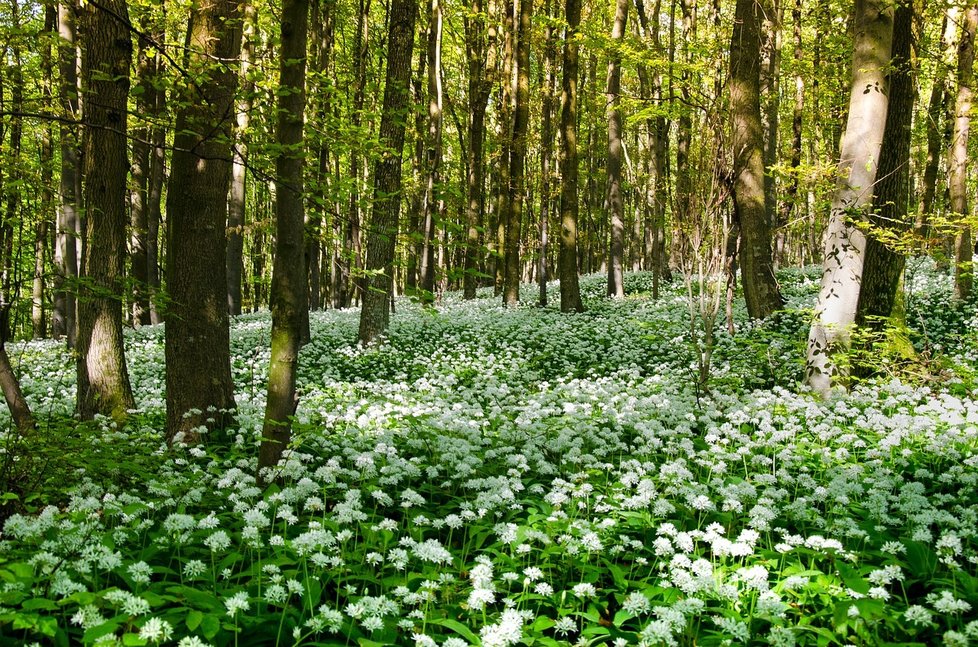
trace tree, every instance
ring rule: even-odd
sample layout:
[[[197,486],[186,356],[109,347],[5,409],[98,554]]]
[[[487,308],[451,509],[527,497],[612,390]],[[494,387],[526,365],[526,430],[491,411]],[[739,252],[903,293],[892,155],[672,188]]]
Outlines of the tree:
[[[621,187],[623,149],[622,138],[622,117],[620,105],[621,77],[621,58],[620,47],[625,31],[630,0],[617,0],[611,38],[612,51],[609,58],[606,88],[608,128],[608,151],[607,162],[608,192],[607,201],[609,213],[610,233],[607,294],[612,297],[623,298],[624,208]]]
[[[228,413],[235,408],[230,366],[230,346],[226,270],[228,194],[231,159],[231,138],[237,61],[241,49],[241,0],[202,0],[191,9],[187,57],[190,76],[184,78],[176,90],[177,114],[167,202],[167,242],[166,271],[169,301],[165,316],[166,328],[165,346],[167,402],[167,439],[197,442],[200,428],[220,428],[228,422]]]
[[[305,103],[306,40],[308,29],[308,0],[286,0],[282,8],[277,140],[281,148],[276,160],[276,240],[271,295],[272,323],[268,394],[258,465],[259,470],[276,466],[291,438],[291,418],[297,406],[296,379],[303,315],[308,307],[304,250],[303,170],[304,166],[303,122]]]
[[[806,357],[806,380],[817,394],[827,395],[833,386],[845,386],[847,367],[838,359],[849,349],[862,275],[866,236],[859,225],[872,201],[887,112],[887,71],[890,61],[893,32],[893,6],[879,0],[856,0],[854,22],[852,78],[848,118],[841,146],[838,178],[825,239],[823,273],[815,310],[815,318],[809,332]]]
[[[392,0],[389,17],[387,69],[379,137],[384,150],[374,167],[375,184],[370,236],[366,261],[367,286],[363,296],[358,338],[364,344],[374,341],[385,332],[389,324],[389,302],[392,286],[393,264],[401,200],[401,173],[406,113],[409,107],[410,67],[413,49],[417,5],[415,0]]]
[[[78,297],[77,376],[77,410],[84,420],[99,413],[122,419],[135,405],[124,355],[122,325],[122,304],[126,241],[127,155],[127,106],[132,48],[128,10],[125,0],[100,0],[86,4],[83,16],[84,43],[82,62],[83,116],[86,126],[84,132],[84,199],[86,222],[82,248],[81,280]]]
[[[579,288],[577,234],[579,205],[578,186],[578,130],[577,117],[578,107],[579,27],[581,16],[581,0],[566,0],[565,11],[567,26],[564,39],[560,129],[561,135],[560,170],[561,174],[560,217],[561,224],[559,266],[561,312],[580,312],[584,311]]]
[[[730,51],[730,76],[729,85],[730,99],[731,143],[733,155],[733,196],[741,237],[740,253],[743,288],[749,316],[755,319],[763,319],[782,307],[783,302],[774,272],[772,255],[771,216],[768,209],[774,202],[765,198],[770,185],[765,179],[764,144],[760,102],[760,64],[762,8],[758,0],[737,0]]]
[[[516,306],[519,301],[519,288],[521,277],[520,252],[522,222],[525,198],[527,136],[529,120],[529,77],[532,0],[512,0],[519,3],[518,30],[515,35],[516,42],[515,55],[516,77],[516,88],[513,113],[512,146],[509,152],[509,188],[508,211],[505,228],[504,264],[505,267],[503,301],[506,306]]]
[[[954,110],[953,131],[949,153],[949,187],[950,209],[953,217],[959,221],[959,228],[954,241],[954,294],[956,299],[963,300],[970,296],[973,280],[972,258],[974,253],[973,239],[968,221],[971,214],[968,198],[968,145],[973,94],[974,39],[976,26],[978,26],[978,5],[971,5],[965,11],[958,45],[957,94]]]
[[[440,215],[440,175],[443,153],[443,103],[441,53],[442,43],[442,8],[440,0],[431,0],[427,47],[427,60],[428,78],[427,82],[428,110],[427,144],[425,152],[425,184],[422,229],[422,248],[419,268],[421,297],[425,303],[429,303],[434,299],[435,283],[435,249],[436,217]]]
[[[468,77],[468,136],[466,190],[466,219],[467,231],[463,282],[464,298],[475,299],[476,292],[479,249],[479,229],[485,210],[485,155],[484,151],[486,110],[492,84],[486,78],[486,66],[487,53],[485,17],[482,0],[474,0],[471,13],[465,20],[466,50]]]
[[[892,59],[889,71],[889,101],[877,175],[876,190],[869,218],[870,230],[867,238],[864,265],[856,314],[856,324],[879,329],[892,312],[905,262],[905,252],[901,245],[901,235],[909,228],[908,215],[910,169],[911,127],[915,96],[911,65],[911,54],[913,38],[913,5],[902,1],[895,9]]]
[[[77,7],[75,0],[65,0],[58,5],[58,32],[61,39],[58,60],[60,81],[58,91],[63,119],[59,128],[60,152],[61,162],[55,257],[56,271],[54,306],[52,316],[52,331],[55,336],[65,336],[69,348],[74,348],[76,332],[76,300],[74,291],[78,273],[78,242],[80,238],[79,209],[81,202],[81,167],[77,129],[70,124],[80,118],[77,70],[79,54],[76,39],[76,27],[75,22]]]
[[[257,12],[252,0],[243,0],[242,7],[244,18],[239,73],[241,90],[237,105],[234,128],[235,140],[228,207],[228,248],[226,261],[227,273],[227,295],[229,315],[240,315],[242,311],[242,286],[244,231],[246,216],[248,145],[248,131],[256,94],[251,69],[255,53],[255,42],[258,37],[257,28]]]

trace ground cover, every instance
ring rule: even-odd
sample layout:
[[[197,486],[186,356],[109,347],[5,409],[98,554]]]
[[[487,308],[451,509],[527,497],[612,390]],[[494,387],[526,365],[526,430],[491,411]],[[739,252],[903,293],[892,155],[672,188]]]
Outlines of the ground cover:
[[[168,451],[161,441],[163,408],[162,328],[149,326],[127,334],[127,353],[139,407],[127,424],[74,424],[72,361],[56,342],[32,342],[10,349],[22,368],[24,389],[44,425],[29,451],[8,431],[0,439],[6,518],[0,538],[0,634],[4,644],[353,645],[883,645],[978,644],[978,400],[974,388],[978,343],[975,308],[952,303],[947,281],[923,263],[907,273],[907,328],[870,352],[882,375],[859,384],[850,395],[819,403],[799,387],[803,338],[818,271],[781,274],[790,307],[773,322],[718,334],[709,389],[699,388],[684,286],[674,285],[653,303],[649,274],[629,275],[625,301],[606,301],[600,277],[583,281],[587,313],[572,316],[534,307],[503,310],[489,294],[472,303],[448,294],[434,311],[401,301],[386,342],[365,349],[355,346],[357,311],[317,313],[312,316],[312,342],[302,352],[296,446],[266,493],[255,485],[254,464],[263,408],[269,319],[265,313],[235,320],[231,340],[238,402],[237,427],[208,438],[203,446]]]

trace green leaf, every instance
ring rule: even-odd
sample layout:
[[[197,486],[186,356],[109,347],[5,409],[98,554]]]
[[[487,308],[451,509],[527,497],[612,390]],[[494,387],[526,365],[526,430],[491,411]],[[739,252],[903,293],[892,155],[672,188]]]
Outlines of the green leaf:
[[[220,630],[221,626],[220,619],[212,615],[205,615],[200,624],[200,628],[205,638],[209,640],[213,639]]]
[[[148,643],[147,640],[134,633],[127,633],[122,636],[122,643],[128,647],[137,647],[149,644]]]
[[[188,614],[186,618],[186,624],[187,628],[191,631],[195,631],[201,623],[204,618],[204,614],[197,610],[191,610]]]
[[[479,639],[467,626],[456,620],[446,618],[446,619],[431,620],[431,624],[441,626],[453,631],[471,643],[478,643]]]
[[[22,603],[21,608],[26,611],[35,610],[46,610],[50,611],[58,608],[56,603],[51,600],[43,598],[33,598]]]

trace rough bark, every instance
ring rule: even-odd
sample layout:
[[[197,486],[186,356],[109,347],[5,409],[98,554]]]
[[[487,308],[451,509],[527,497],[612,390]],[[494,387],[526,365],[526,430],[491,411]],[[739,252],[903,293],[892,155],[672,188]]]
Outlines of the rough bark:
[[[98,413],[122,420],[135,405],[124,356],[122,309],[126,243],[127,155],[127,105],[132,48],[126,0],[103,0],[98,6],[86,5],[83,16],[84,48],[82,62],[83,116],[87,126],[84,135],[84,200],[86,220],[78,304],[77,371],[77,411],[84,420]]]
[[[978,19],[978,6],[968,6],[964,13],[958,45],[957,94],[955,103],[953,133],[948,157],[950,210],[952,218],[958,219],[958,229],[954,241],[954,297],[962,301],[970,296],[973,282],[972,260],[974,252],[973,237],[967,220],[972,215],[968,197],[968,145],[973,95],[974,38]]]
[[[611,297],[624,298],[623,274],[624,238],[624,207],[621,187],[623,158],[622,127],[622,117],[620,104],[621,68],[621,60],[620,45],[625,33],[630,0],[617,0],[611,36],[611,49],[607,73],[606,96],[608,127],[608,144],[607,167],[608,189],[607,202],[609,214],[610,235],[609,242],[607,295]]]
[[[578,183],[578,88],[579,54],[578,31],[581,18],[581,0],[566,0],[565,13],[567,24],[563,47],[563,63],[560,117],[561,146],[560,155],[561,190],[560,195],[560,245],[559,268],[561,312],[584,312],[579,286],[577,229],[579,210]]]
[[[856,325],[881,329],[885,319],[891,316],[904,266],[906,249],[902,245],[902,235],[909,228],[908,213],[910,173],[911,125],[916,95],[912,76],[911,63],[913,8],[910,3],[898,3],[895,10],[892,55],[888,85],[889,96],[883,143],[881,148],[875,193],[869,219],[870,225],[856,315]]]
[[[199,428],[215,429],[226,425],[235,406],[230,367],[229,326],[226,273],[228,194],[232,154],[231,143],[237,63],[241,45],[241,4],[239,0],[203,0],[191,10],[188,59],[192,77],[207,81],[180,86],[167,203],[167,238],[166,273],[170,300],[167,307],[165,348],[167,400],[167,439],[193,443],[199,440]]]
[[[261,469],[275,467],[291,439],[291,419],[297,407],[296,379],[303,315],[307,308],[306,272],[304,254],[303,168],[304,164],[303,121],[305,101],[306,38],[308,29],[308,0],[285,0],[282,10],[277,142],[282,149],[276,159],[276,237],[271,294],[272,328],[267,402],[258,462],[259,478],[264,479]]]
[[[862,275],[866,236],[858,225],[872,201],[887,111],[886,72],[890,61],[893,30],[893,5],[879,0],[856,0],[853,45],[852,83],[845,135],[841,143],[837,185],[832,203],[830,218],[825,238],[823,274],[808,342],[806,368],[807,381],[815,393],[825,396],[836,386],[846,386],[847,366],[838,358],[849,349]]]
[[[742,240],[739,250],[743,287],[748,314],[753,319],[763,319],[781,308],[783,303],[775,276],[772,255],[772,215],[769,211],[775,200],[766,198],[771,185],[765,178],[764,147],[764,134],[761,116],[760,87],[761,26],[763,9],[758,0],[737,0],[733,33],[730,50],[730,77],[729,81],[731,132],[731,142],[733,157],[733,195]]]
[[[374,173],[375,183],[370,235],[366,265],[367,279],[362,301],[359,335],[360,342],[365,344],[374,341],[385,332],[389,324],[389,304],[392,287],[393,265],[401,201],[401,172],[405,130],[405,119],[409,106],[410,67],[413,49],[417,5],[415,0],[392,0],[389,17],[388,54],[383,106],[379,135],[385,153],[375,162]]]

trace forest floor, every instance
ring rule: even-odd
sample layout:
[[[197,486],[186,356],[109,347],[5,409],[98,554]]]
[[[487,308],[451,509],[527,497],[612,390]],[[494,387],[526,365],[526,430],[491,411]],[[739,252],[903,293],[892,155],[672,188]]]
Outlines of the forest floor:
[[[386,341],[364,349],[355,345],[358,311],[313,313],[311,343],[302,351],[294,447],[268,492],[256,487],[254,468],[262,423],[270,318],[265,312],[234,319],[231,352],[237,388],[237,428],[208,436],[203,446],[168,450],[164,443],[163,327],[145,327],[126,333],[128,365],[139,408],[122,427],[105,419],[86,426],[73,421],[73,360],[58,342],[12,344],[11,356],[42,429],[27,441],[0,431],[0,500],[9,516],[0,535],[0,643],[53,645],[568,645],[978,645],[978,318],[974,304],[954,304],[949,282],[924,263],[911,265],[905,282],[907,325],[852,361],[878,371],[845,395],[819,402],[800,386],[805,338],[819,270],[779,274],[789,306],[770,321],[728,333],[720,316],[709,381],[701,382],[686,285],[677,280],[652,301],[650,274],[628,274],[624,301],[605,300],[603,277],[584,278],[585,314],[562,315],[552,306],[503,309],[488,291],[472,303],[450,293],[432,310],[401,300]],[[536,301],[536,287],[525,286],[524,303]]]

